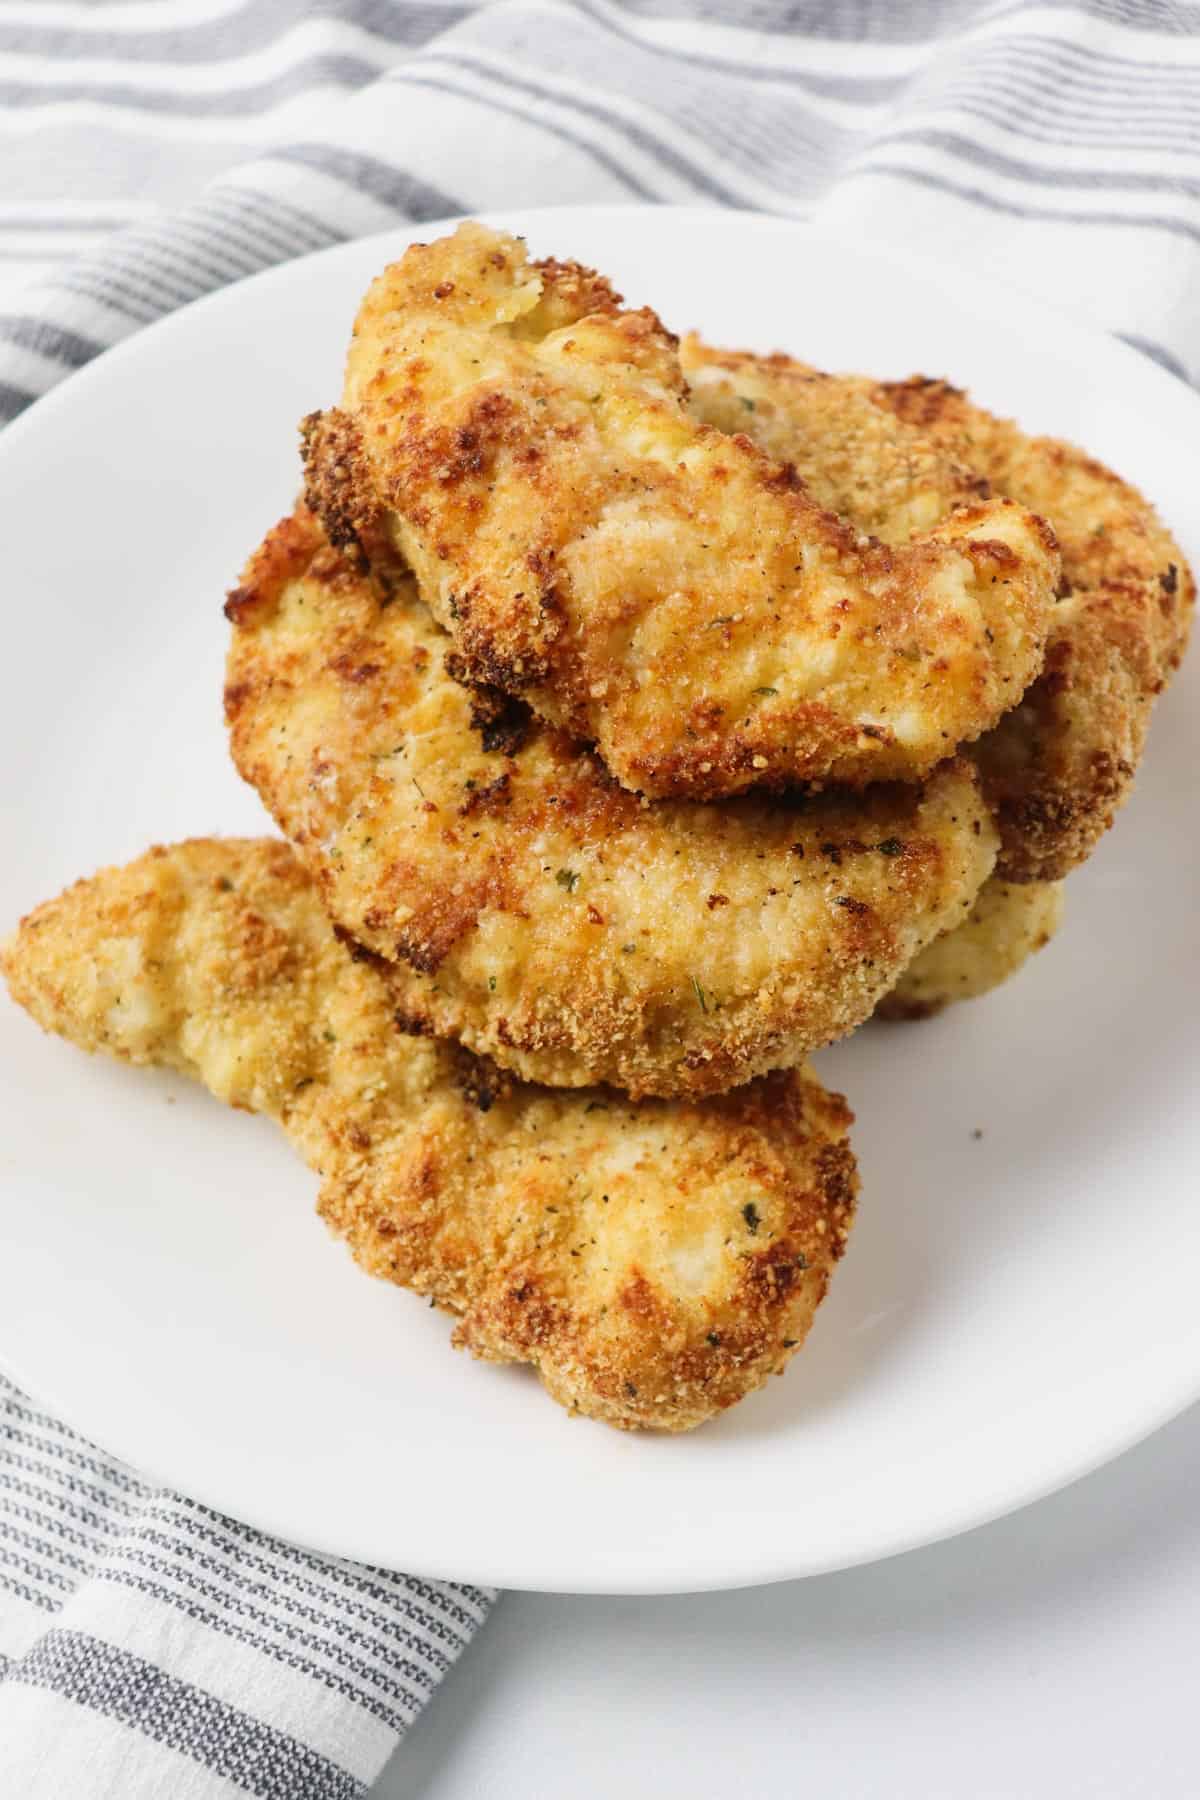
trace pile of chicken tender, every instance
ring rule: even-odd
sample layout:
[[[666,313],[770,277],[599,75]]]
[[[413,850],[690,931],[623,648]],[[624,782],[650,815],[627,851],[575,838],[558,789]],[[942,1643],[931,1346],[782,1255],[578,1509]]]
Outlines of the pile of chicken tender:
[[[572,262],[530,260],[522,240],[471,223],[386,267],[361,302],[339,403],[302,421],[303,496],[253,553],[224,606],[230,634],[224,702],[233,760],[275,823],[270,836],[182,841],[91,877],[28,915],[1,954],[10,990],[42,1026],[86,1048],[191,1074],[224,1101],[274,1117],[320,1178],[319,1211],[363,1267],[455,1315],[454,1341],[487,1361],[528,1363],[567,1411],[623,1428],[692,1429],[757,1389],[800,1350],[850,1235],[858,1191],[847,1102],[821,1085],[806,1059],[873,1018],[914,1022],[1012,978],[1059,928],[1065,879],[1088,858],[1131,790],[1153,708],[1185,648],[1195,584],[1177,544],[1140,493],[1079,448],[1024,433],[940,379],[881,381],[675,337],[649,308],[629,309],[603,276]]]

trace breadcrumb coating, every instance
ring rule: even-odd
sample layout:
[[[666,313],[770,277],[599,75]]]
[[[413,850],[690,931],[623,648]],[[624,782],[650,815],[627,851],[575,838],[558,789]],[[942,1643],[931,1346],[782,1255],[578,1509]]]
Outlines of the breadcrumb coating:
[[[990,493],[1006,496],[1048,518],[1061,545],[1063,580],[1052,618],[1044,671],[1016,707],[972,747],[1003,839],[997,872],[1008,881],[1057,881],[1089,856],[1131,790],[1155,700],[1182,659],[1194,610],[1195,581],[1179,546],[1143,496],[1109,469],[1069,443],[1026,435],[1010,421],[994,417],[945,382],[918,377],[897,384],[823,373],[785,357],[713,350],[693,338],[681,345],[681,362],[692,388],[690,404],[697,417],[728,430],[736,420],[772,455],[790,460],[815,500],[844,514],[891,544],[904,544],[913,530],[927,530],[956,507]]]
[[[1063,882],[1013,884],[995,876],[984,885],[967,919],[929,945],[913,962],[875,1011],[883,1019],[910,1020],[931,1016],[956,1001],[980,997],[1007,981],[1054,938],[1061,924],[1064,907]]]
[[[332,933],[314,885],[289,847],[274,840],[191,840],[102,872],[34,910],[0,952],[0,963],[14,998],[48,1031],[130,1062],[169,1066],[202,1082],[224,1102],[274,1117],[321,1179],[319,1210],[366,1271],[428,1296],[458,1319],[453,1341],[485,1359],[532,1364],[551,1395],[567,1408],[620,1427],[686,1431],[730,1406],[782,1369],[803,1342],[852,1224],[858,1181],[847,1138],[850,1110],[805,1070],[769,1078],[705,1103],[633,1102],[606,1089],[558,1094],[513,1082],[460,1047],[413,1038],[398,1027],[391,970],[346,948]]]
[[[1052,533],[1038,516],[1005,499],[975,500],[912,541],[889,546],[817,504],[788,464],[765,454],[745,435],[704,426],[689,412],[676,341],[651,310],[624,310],[604,278],[569,264],[528,262],[520,240],[469,224],[431,245],[416,245],[372,283],[355,323],[341,408],[306,421],[307,497],[336,543],[358,540],[375,560],[388,537],[415,573],[424,600],[451,635],[470,679],[524,697],[538,715],[592,744],[624,787],[650,795],[710,798],[800,782],[915,779],[996,723],[1040,670],[1060,564]]]
[[[233,625],[225,697],[234,759],[318,881],[332,918],[355,939],[396,964],[412,1029],[455,1037],[526,1078],[566,1087],[605,1080],[638,1095],[719,1092],[771,1068],[788,1067],[861,1023],[922,947],[967,912],[995,860],[996,839],[969,763],[947,762],[922,786],[878,786],[864,793],[738,798],[718,804],[643,801],[619,787],[596,756],[495,692],[463,687],[452,648],[403,575],[384,583],[353,551],[333,551],[303,507],[269,534],[226,606]]]

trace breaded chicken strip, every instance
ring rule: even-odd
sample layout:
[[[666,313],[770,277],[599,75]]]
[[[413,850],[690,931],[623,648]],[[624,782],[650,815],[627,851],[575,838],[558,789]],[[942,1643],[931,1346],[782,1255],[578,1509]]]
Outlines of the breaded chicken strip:
[[[973,749],[1003,838],[998,872],[1011,881],[1046,881],[1060,878],[1088,857],[1130,791],[1155,699],[1178,664],[1187,641],[1196,588],[1179,546],[1138,491],[1069,443],[1027,435],[978,407],[945,383],[918,378],[892,385],[854,376],[829,376],[785,357],[718,351],[687,338],[680,351],[696,417],[728,430],[738,422],[772,455],[792,462],[814,498],[892,544],[904,544],[913,530],[925,531],[966,499],[990,491],[1010,497],[1049,519],[1062,546],[1064,593],[1054,611],[1044,673],[1023,698]]]
[[[994,724],[1039,672],[1059,568],[1052,532],[1025,508],[1000,500],[974,503],[910,544],[885,546],[820,508],[787,466],[764,455],[747,438],[702,427],[688,411],[675,341],[651,311],[624,311],[604,280],[570,265],[528,263],[521,242],[472,224],[429,246],[416,246],[374,282],[360,310],[349,354],[342,409],[305,422],[309,501],[338,544],[357,536],[373,557],[390,534],[473,679],[525,697],[540,716],[593,744],[622,785],[655,796],[714,797],[801,781],[915,779]]]
[[[893,990],[878,1005],[875,1016],[892,1020],[912,1020],[928,1017],[956,1001],[979,997],[1005,982],[1054,937],[1062,921],[1065,885],[1061,882],[1011,884],[994,876],[983,888],[967,920],[931,943],[911,964]]]
[[[334,552],[303,507],[269,534],[226,606],[233,625],[225,698],[234,758],[320,883],[331,916],[355,939],[395,962],[411,1027],[458,1038],[525,1077],[567,1087],[608,1080],[638,1095],[718,1092],[774,1067],[786,1067],[862,1022],[922,946],[967,912],[994,861],[996,838],[968,763],[948,763],[922,786],[796,799],[748,797],[716,804],[640,801],[614,782],[596,757],[514,704],[461,686],[450,645],[404,576],[387,585],[367,574],[355,552]]]
[[[454,1046],[416,1040],[397,1028],[390,972],[340,945],[298,860],[278,841],[193,840],[102,872],[33,911],[0,956],[13,997],[47,1030],[136,1063],[164,1064],[200,1080],[225,1102],[275,1117],[322,1180],[318,1209],[367,1271],[416,1290],[459,1317],[454,1340],[484,1359],[533,1363],[550,1394],[567,1408],[624,1428],[690,1429],[759,1387],[802,1343],[846,1240],[858,1191],[845,1103],[803,1072],[774,1077],[700,1105],[635,1104],[607,1090],[561,1095],[503,1080],[491,1065]]]
[[[895,547],[907,544],[914,535],[930,532],[956,509],[990,497],[989,480],[965,459],[965,448],[898,420],[892,409],[881,403],[879,386],[866,377],[830,375],[785,355],[716,349],[690,333],[679,344],[680,363],[689,387],[688,408],[699,421],[727,433],[743,432],[771,457],[792,466],[817,504],[848,519],[853,525]]]
[[[917,379],[880,386],[881,397],[899,417],[947,445],[953,457],[966,456],[1000,491],[1050,518],[1062,544],[1065,595],[1055,612],[1044,672],[1022,701],[977,747],[977,757],[1003,838],[1002,866],[1011,879],[1044,881],[1059,878],[1088,857],[1132,789],[1154,703],[1183,659],[1194,609],[1196,582],[1178,544],[1138,490],[1075,446],[1054,439],[1029,437],[1010,421],[992,416],[944,382]]]

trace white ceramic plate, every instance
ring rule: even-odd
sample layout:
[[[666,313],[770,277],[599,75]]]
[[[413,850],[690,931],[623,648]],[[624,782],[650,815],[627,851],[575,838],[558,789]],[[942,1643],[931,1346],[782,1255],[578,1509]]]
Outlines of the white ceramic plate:
[[[1200,1138],[1192,1075],[1200,1055],[1200,840],[1192,789],[1200,754],[1199,657],[1161,706],[1136,800],[1071,890],[1064,935],[1009,989],[922,1026],[867,1030],[820,1061],[855,1106],[864,1195],[855,1238],[807,1349],[787,1377],[684,1440],[631,1437],[565,1417],[527,1373],[475,1364],[450,1350],[448,1321],[406,1294],[362,1277],[313,1214],[314,1181],[268,1123],[229,1113],[179,1081],[85,1060],[0,1002],[0,1355],[12,1374],[98,1441],[213,1506],[315,1547],[417,1571],[531,1588],[663,1592],[781,1579],[880,1557],[978,1524],[1067,1482],[1135,1441],[1200,1394]],[[0,440],[0,529],[5,571],[0,755],[6,804],[0,910],[3,923],[81,873],[183,834],[263,829],[263,814],[228,766],[220,715],[224,588],[297,485],[296,420],[336,395],[343,346],[359,292],[405,240],[392,234],[297,262],[189,307],[71,379]],[[1024,299],[950,270],[882,257],[788,223],[726,213],[616,208],[511,215],[537,252],[590,259],[672,322],[723,342],[789,350],[829,367],[945,373],[1032,427],[1076,437],[1146,487],[1193,555],[1200,400],[1143,358]]]

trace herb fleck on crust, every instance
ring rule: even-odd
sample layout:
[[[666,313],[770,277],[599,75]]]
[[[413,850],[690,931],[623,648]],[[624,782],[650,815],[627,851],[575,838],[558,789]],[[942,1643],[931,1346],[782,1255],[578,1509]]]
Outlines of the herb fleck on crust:
[[[1024,506],[983,497],[909,542],[887,545],[820,505],[794,467],[752,443],[750,414],[730,432],[699,421],[688,409],[677,341],[652,311],[623,309],[603,278],[571,265],[529,262],[520,241],[470,224],[432,245],[415,246],[373,282],[356,319],[341,406],[307,425],[308,500],[338,544],[383,529],[415,573],[423,599],[453,639],[471,680],[525,697],[537,715],[592,744],[622,786],[654,796],[710,798],[810,781],[914,780],[994,724],[1039,672],[1059,568],[1052,533]]]
[[[921,786],[878,786],[862,794],[747,796],[718,804],[644,801],[620,787],[597,756],[559,732],[461,685],[450,643],[406,582],[383,589],[355,555],[333,550],[304,507],[273,531],[244,574],[228,659],[227,709],[234,758],[317,880],[333,919],[374,952],[396,963],[406,1012],[527,1078],[567,1087],[605,1080],[638,1094],[718,1092],[774,1067],[787,1067],[862,1022],[922,946],[965,913],[992,866],[996,840],[969,764],[950,761]]]
[[[34,910],[0,954],[11,993],[47,1030],[128,1061],[172,1067],[204,1083],[225,1102],[273,1116],[321,1178],[319,1211],[368,1272],[423,1294],[456,1318],[455,1341],[487,1360],[532,1363],[551,1395],[573,1411],[622,1427],[686,1431],[738,1401],[783,1367],[803,1342],[851,1227],[857,1191],[846,1104],[802,1070],[753,1083],[730,1096],[697,1103],[634,1102],[607,1089],[555,1094],[514,1081],[459,1047],[407,1035],[390,970],[373,957],[355,957],[330,929],[314,885],[289,847],[274,840],[197,840],[153,851],[124,868],[106,870]]]
[[[1131,789],[1154,702],[1184,654],[1194,605],[1194,580],[1177,544],[1143,496],[1109,469],[1069,443],[1030,436],[974,404],[946,382],[918,377],[890,385],[855,376],[833,376],[783,357],[713,350],[692,337],[680,346],[694,414],[704,422],[747,431],[774,456],[792,459],[815,498],[890,543],[901,543],[984,495],[1005,495],[1050,521],[1062,550],[1062,582],[1051,618],[1044,670],[1022,698],[972,749],[1002,836],[999,874],[1008,881],[1053,882],[1087,858]]]

